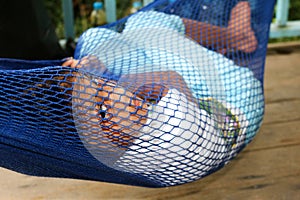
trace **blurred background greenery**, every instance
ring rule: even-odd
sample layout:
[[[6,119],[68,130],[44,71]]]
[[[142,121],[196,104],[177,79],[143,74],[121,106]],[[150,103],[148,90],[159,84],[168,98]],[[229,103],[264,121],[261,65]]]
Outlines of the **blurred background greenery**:
[[[300,0],[290,0],[289,16],[289,20],[299,20],[300,18]]]
[[[93,4],[96,0],[73,0],[74,11],[75,33],[76,37],[80,36],[86,29],[91,27],[90,20],[89,22],[89,17],[93,9]],[[49,14],[51,18],[56,29],[57,36],[61,39],[64,38],[64,26],[63,22],[62,1],[60,0],[45,0],[47,9],[49,10]],[[116,0],[117,4],[117,20],[127,15],[132,4],[136,0]],[[300,20],[300,0],[290,0],[289,16],[289,20]],[[282,40],[289,40],[294,38],[283,38]],[[275,42],[279,39],[274,39]],[[296,39],[300,39],[297,36]]]
[[[74,18],[75,27],[74,28],[76,37],[80,36],[82,32],[91,27],[90,20],[89,20],[91,13],[93,9],[93,4],[96,0],[73,0]],[[45,0],[45,2],[46,6],[49,11],[49,14],[52,21],[56,29],[57,36],[61,39],[62,38],[64,38],[64,26],[63,22],[62,1],[60,0]],[[128,11],[130,8],[134,0],[116,0],[117,4],[117,19],[119,19],[127,15],[128,15]]]

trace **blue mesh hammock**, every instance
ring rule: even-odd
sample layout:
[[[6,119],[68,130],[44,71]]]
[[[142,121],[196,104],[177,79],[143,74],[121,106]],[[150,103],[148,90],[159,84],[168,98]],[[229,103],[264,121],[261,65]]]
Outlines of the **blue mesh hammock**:
[[[29,61],[4,58],[0,60],[0,166],[22,173],[36,176],[57,177],[91,180],[150,187],[161,187],[177,185],[197,180],[220,169],[239,153],[253,138],[261,125],[264,111],[263,81],[264,67],[269,31],[275,0],[266,1],[250,0],[248,2],[235,0],[180,0],[174,1],[158,0],[133,15],[102,27],[92,28],[84,32],[79,39],[73,61],[70,57],[62,60]]]

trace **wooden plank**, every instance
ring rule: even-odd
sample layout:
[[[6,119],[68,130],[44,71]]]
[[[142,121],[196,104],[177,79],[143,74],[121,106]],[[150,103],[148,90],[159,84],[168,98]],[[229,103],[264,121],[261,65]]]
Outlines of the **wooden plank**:
[[[299,64],[300,53],[297,49],[295,52],[287,55],[282,54],[276,54],[267,56],[265,74],[265,83],[264,81],[266,99],[266,103],[277,102],[289,101],[291,100],[300,99],[300,73]]]

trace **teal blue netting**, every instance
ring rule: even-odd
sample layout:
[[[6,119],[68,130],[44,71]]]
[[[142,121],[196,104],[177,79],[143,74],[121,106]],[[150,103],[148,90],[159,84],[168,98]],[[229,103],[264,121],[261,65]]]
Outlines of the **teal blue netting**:
[[[158,0],[137,13],[115,23],[85,31],[79,39],[74,57],[76,61],[71,59],[44,61],[32,61],[5,59],[0,59],[0,166],[22,173],[39,176],[74,178],[152,187],[177,185],[197,180],[212,173],[221,168],[239,153],[253,138],[261,125],[264,111],[263,81],[264,65],[270,24],[275,1],[201,0],[180,0],[174,1]]]

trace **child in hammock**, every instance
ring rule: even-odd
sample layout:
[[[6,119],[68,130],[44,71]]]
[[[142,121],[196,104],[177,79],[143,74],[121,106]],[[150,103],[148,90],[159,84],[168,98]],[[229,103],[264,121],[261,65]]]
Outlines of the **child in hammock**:
[[[221,164],[229,160],[256,131],[262,119],[263,107],[263,95],[260,82],[254,78],[252,72],[248,69],[237,66],[231,61],[219,54],[210,51],[184,36],[193,36],[193,31],[199,27],[196,22],[171,15],[151,11],[141,12],[129,18],[122,33],[117,33],[107,29],[92,29],[85,32],[80,40],[75,57],[79,59],[92,55],[97,58],[96,64],[86,63],[87,59],[83,59],[80,64],[79,74],[84,74],[88,72],[101,77],[109,71],[118,77],[115,81],[95,80],[90,87],[94,91],[88,92],[87,86],[92,82],[86,78],[77,78],[74,88],[74,96],[80,96],[74,100],[73,104],[79,105],[79,112],[75,116],[75,121],[87,123],[87,119],[95,123],[89,128],[79,126],[79,133],[92,154],[102,162],[111,167],[124,171],[145,174],[151,178],[153,171],[161,175],[161,181],[167,181],[176,182],[176,180],[195,179],[202,176],[215,169]],[[231,25],[241,24],[241,30],[233,29],[229,30],[210,26],[206,28],[222,42],[222,39],[228,42],[228,47],[249,52],[254,51],[257,45],[255,37],[250,25],[250,17],[246,2],[242,2],[233,9]],[[79,94],[83,92],[99,97],[97,101],[102,103],[94,110],[92,100],[85,105],[82,101],[83,97]],[[107,122],[86,115],[83,108],[91,108],[95,114],[111,121]],[[106,134],[107,142],[102,139],[97,143],[99,130]],[[65,65],[72,65],[76,68],[76,61],[69,60]],[[198,168],[198,172],[188,173],[191,166]],[[119,108],[113,112],[111,105]],[[111,142],[116,144],[113,148],[109,148]],[[164,180],[162,176],[168,176],[170,180]],[[210,101],[200,100],[206,98],[214,99]],[[225,121],[218,119],[219,114]],[[246,6],[245,11],[239,5]]]

